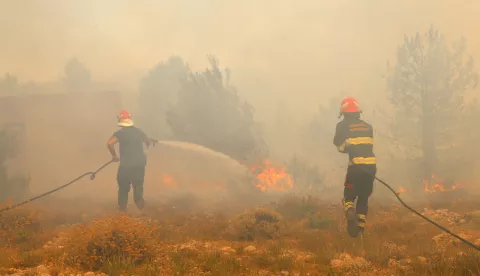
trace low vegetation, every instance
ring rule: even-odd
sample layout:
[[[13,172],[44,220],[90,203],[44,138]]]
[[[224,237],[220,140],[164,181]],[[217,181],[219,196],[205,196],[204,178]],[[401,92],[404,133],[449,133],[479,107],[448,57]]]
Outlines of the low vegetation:
[[[350,239],[346,233],[341,206],[324,203],[313,197],[286,196],[277,202],[266,206],[249,207],[246,211],[224,217],[219,210],[211,214],[189,209],[171,212],[167,204],[159,207],[146,216],[138,217],[116,214],[107,214],[108,210],[97,211],[81,210],[56,211],[47,203],[41,206],[34,204],[4,213],[0,217],[0,275],[33,275],[41,273],[52,275],[97,275],[101,274],[114,275],[478,275],[480,271],[480,255],[417,217],[395,205],[387,206],[373,205],[364,239]],[[426,214],[443,224],[448,225],[467,239],[479,243],[478,212],[457,212],[453,210],[425,210]],[[463,211],[470,203],[466,201],[454,207]]]

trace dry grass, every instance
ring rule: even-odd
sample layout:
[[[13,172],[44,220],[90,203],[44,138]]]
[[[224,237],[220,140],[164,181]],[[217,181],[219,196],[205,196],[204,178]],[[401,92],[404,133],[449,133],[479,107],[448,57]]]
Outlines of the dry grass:
[[[199,208],[171,209],[171,205],[179,206],[179,202],[172,202],[158,207],[146,217],[139,218],[115,214],[106,215],[105,210],[98,206],[90,206],[92,213],[73,209],[68,211],[53,209],[46,203],[44,210],[34,205],[0,214],[0,275],[22,271],[26,275],[32,275],[38,265],[45,265],[51,275],[83,273],[89,271],[111,275],[276,275],[282,274],[297,275],[480,275],[480,256],[469,248],[440,235],[440,231],[395,205],[372,205],[363,244],[359,238],[353,239],[346,234],[341,206],[323,203],[312,197],[301,198],[288,196],[269,206],[253,206],[240,213],[224,215],[220,210],[203,211]],[[452,226],[453,230],[474,241],[480,237],[478,215],[470,209],[466,223]],[[451,211],[464,212],[468,209],[469,201],[457,202]]]
[[[247,241],[266,239],[277,239],[280,235],[280,231],[283,225],[282,222],[282,218],[280,214],[274,211],[264,208],[261,208],[249,211],[233,219],[231,222],[229,231],[233,239]]]
[[[60,244],[54,244],[57,248],[52,250],[63,249],[61,253],[65,258],[66,264],[89,270],[97,270],[113,263],[126,263],[135,266],[151,260],[155,253],[152,245],[156,243],[160,236],[159,226],[149,220],[140,220],[123,215],[112,215],[96,220],[89,225],[80,225],[68,233],[62,233]]]

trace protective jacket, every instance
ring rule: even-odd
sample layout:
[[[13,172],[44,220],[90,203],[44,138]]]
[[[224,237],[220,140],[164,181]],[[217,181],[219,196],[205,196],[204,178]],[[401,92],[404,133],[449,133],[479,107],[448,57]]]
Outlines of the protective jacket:
[[[373,151],[373,129],[371,125],[358,118],[345,118],[336,125],[336,130],[333,142],[339,152],[345,153],[349,155],[349,167],[359,165],[370,165],[370,167],[376,168],[376,158]]]

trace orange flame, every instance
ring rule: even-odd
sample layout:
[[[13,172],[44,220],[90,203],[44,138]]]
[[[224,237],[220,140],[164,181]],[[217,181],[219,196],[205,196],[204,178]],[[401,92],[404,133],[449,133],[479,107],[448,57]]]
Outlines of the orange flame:
[[[400,194],[406,192],[407,190],[402,187],[400,187],[397,192],[397,194]]]
[[[269,160],[264,160],[262,165],[256,166],[252,166],[251,168],[253,172],[256,176],[255,182],[253,184],[255,187],[263,191],[269,190],[284,191],[288,190],[293,188],[293,179],[291,175],[286,172],[286,168],[284,167],[273,166]]]
[[[461,183],[456,183],[456,184],[452,186],[452,190],[454,190],[458,188],[460,185],[461,187]]]
[[[445,191],[444,186],[440,184],[437,183],[435,184],[431,187],[435,188],[440,191],[443,192]]]
[[[432,174],[431,177],[430,181],[428,180],[423,180],[423,181],[425,188],[425,192],[433,193],[438,192],[442,192],[454,190],[458,188],[458,187],[462,185],[458,182],[451,186],[451,188],[446,188],[444,179],[439,178],[434,174]]]
[[[425,192],[429,192],[429,184],[428,180],[423,180],[424,188]]]

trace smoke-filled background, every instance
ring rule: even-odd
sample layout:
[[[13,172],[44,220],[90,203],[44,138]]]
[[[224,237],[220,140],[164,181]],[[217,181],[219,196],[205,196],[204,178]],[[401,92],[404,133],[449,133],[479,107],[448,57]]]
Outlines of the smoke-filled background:
[[[458,1],[435,0],[409,1],[219,1],[118,1],[101,1],[1,1],[0,6],[0,73],[5,73],[0,83],[0,91],[7,97],[2,104],[2,122],[18,122],[23,124],[26,136],[20,151],[27,165],[21,167],[30,177],[30,190],[38,192],[57,186],[83,172],[95,169],[109,158],[105,143],[116,128],[116,116],[121,107],[131,110],[137,124],[157,139],[193,142],[223,153],[248,166],[270,160],[287,168],[294,186],[302,182],[305,189],[325,193],[325,188],[340,197],[347,160],[331,144],[340,100],[345,96],[357,97],[364,110],[364,118],[375,126],[379,174],[408,190],[432,190],[431,184],[422,183],[428,176],[442,172],[442,188],[455,187],[465,182],[472,186],[476,177],[475,142],[479,132],[474,126],[480,114],[472,100],[478,93],[475,83],[476,68],[468,63],[468,56],[480,61],[480,43],[475,26],[480,26],[480,2],[472,0]],[[193,173],[190,169],[203,161],[185,165],[192,157],[179,158],[181,149],[170,151],[161,147],[150,151],[147,183],[171,183],[173,171],[178,175]],[[94,182],[72,189],[70,194],[115,195],[115,168],[110,168]],[[425,39],[402,52],[405,35],[414,38],[417,33]],[[418,73],[415,62],[424,58],[430,63]],[[441,35],[428,41],[428,32],[432,26]],[[427,98],[418,86],[429,82]],[[454,46],[463,36],[465,48]],[[436,49],[423,56],[418,49]]]

